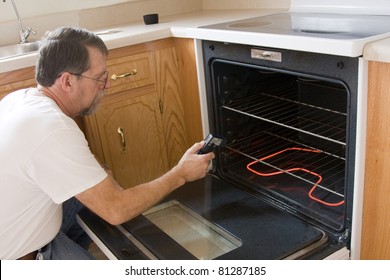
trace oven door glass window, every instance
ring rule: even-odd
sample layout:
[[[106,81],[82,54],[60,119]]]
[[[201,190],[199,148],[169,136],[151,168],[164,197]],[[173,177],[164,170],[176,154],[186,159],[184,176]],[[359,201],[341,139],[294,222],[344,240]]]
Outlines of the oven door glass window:
[[[241,241],[221,228],[210,222],[192,210],[177,201],[171,201],[156,206],[144,213],[144,216],[198,259],[212,259],[231,251],[241,246],[242,245]]]

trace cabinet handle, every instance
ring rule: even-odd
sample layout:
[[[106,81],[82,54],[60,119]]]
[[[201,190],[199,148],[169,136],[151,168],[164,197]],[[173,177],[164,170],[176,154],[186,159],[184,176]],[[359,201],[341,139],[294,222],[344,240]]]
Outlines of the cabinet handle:
[[[121,137],[121,149],[122,153],[125,153],[126,151],[126,144],[125,137],[123,132],[123,128],[119,127],[117,131],[118,133]]]
[[[129,72],[121,74],[113,74],[111,77],[112,80],[116,80],[120,78],[124,78],[129,76],[133,76],[137,74],[137,70],[135,69],[134,69],[130,72]]]

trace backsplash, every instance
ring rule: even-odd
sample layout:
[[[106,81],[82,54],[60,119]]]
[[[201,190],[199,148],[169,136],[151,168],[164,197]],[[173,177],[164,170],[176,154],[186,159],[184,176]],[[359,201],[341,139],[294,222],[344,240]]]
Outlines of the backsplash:
[[[193,12],[202,10],[202,0],[150,0],[148,1],[143,1],[119,4],[105,7],[83,10],[80,11],[80,26],[90,29],[97,29],[120,24],[137,21],[142,21],[142,17],[144,14],[157,13],[161,16],[166,16],[183,13]]]
[[[291,0],[203,0],[203,9],[260,9],[286,9],[290,7]]]
[[[291,11],[307,12],[320,11],[323,13],[334,13],[357,14],[386,15],[390,15],[390,5],[388,0],[329,0],[325,1],[321,0],[291,0]]]

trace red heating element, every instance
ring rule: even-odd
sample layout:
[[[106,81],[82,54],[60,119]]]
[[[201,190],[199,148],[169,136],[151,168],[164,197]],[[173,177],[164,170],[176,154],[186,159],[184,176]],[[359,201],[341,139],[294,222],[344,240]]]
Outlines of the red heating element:
[[[314,196],[314,192],[318,185],[323,179],[321,175],[305,168],[299,167],[290,168],[282,171],[278,171],[266,173],[263,173],[253,169],[252,165],[271,158],[281,154],[287,151],[291,151],[292,150],[305,152],[318,153],[322,152],[319,150],[302,148],[296,147],[291,147],[293,148],[288,148],[266,156],[247,164],[246,168],[257,175],[262,176],[273,176],[285,173],[297,171],[302,171],[312,175],[318,178],[318,179],[310,190],[308,196],[313,200],[319,203],[323,204],[327,206],[334,207],[344,204],[344,199],[338,202],[332,203],[327,202]]]

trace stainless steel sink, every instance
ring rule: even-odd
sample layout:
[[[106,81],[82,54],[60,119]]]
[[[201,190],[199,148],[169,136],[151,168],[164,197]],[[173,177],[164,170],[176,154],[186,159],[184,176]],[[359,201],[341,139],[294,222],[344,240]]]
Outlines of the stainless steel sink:
[[[17,44],[0,47],[0,60],[6,59],[18,56],[24,55],[30,53],[35,52],[39,49],[40,43],[40,41],[35,41],[33,42],[21,43]]]
[[[96,32],[95,31],[95,35],[99,35],[97,36],[104,35],[108,35],[118,33],[123,31],[119,29],[110,29],[108,30],[104,30]]]

